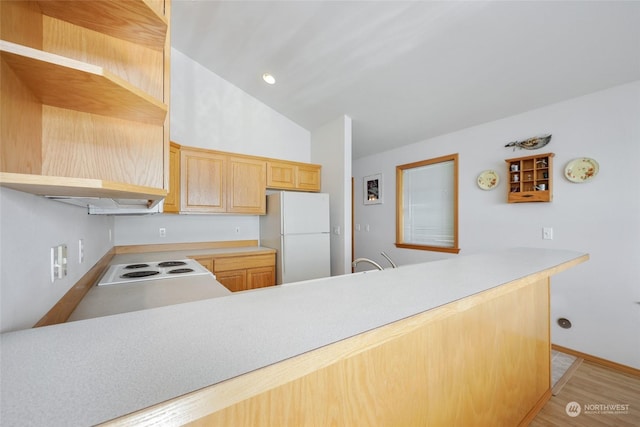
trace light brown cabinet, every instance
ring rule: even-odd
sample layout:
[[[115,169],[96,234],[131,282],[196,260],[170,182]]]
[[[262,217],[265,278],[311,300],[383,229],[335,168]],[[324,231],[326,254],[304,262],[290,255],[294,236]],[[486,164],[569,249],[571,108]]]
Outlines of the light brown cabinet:
[[[207,150],[182,147],[180,151],[180,212],[225,213],[226,211],[227,156]]]
[[[539,202],[551,202],[553,197],[553,179],[552,175],[553,169],[553,161],[554,153],[548,153],[536,155],[509,159],[505,160],[507,164],[507,176],[509,177],[508,190],[508,203]]]
[[[135,0],[126,2],[70,1],[0,1],[2,25],[0,29],[1,85],[1,146],[0,185],[39,195],[78,196],[148,199],[153,206],[167,194],[168,178],[165,157],[168,148],[169,54],[170,0]]]
[[[169,186],[167,195],[164,201],[163,211],[167,213],[178,213],[180,209],[180,145],[171,141],[169,151]]]
[[[266,163],[264,160],[254,159],[248,157],[228,156],[227,159],[228,163],[227,208],[227,212],[232,213],[261,214],[266,214],[266,209],[265,185],[266,183]]]
[[[191,256],[200,263],[215,274],[216,280],[222,284],[228,289],[233,292],[261,288],[275,285],[275,253],[263,253],[265,254],[243,255],[218,257],[214,256]]]
[[[222,213],[261,214],[266,213],[265,186],[265,162],[248,157],[235,156],[209,150],[187,147],[182,147],[180,151],[180,212]]]
[[[321,190],[321,165],[272,160],[267,160],[267,188],[273,189],[294,190],[317,192]]]

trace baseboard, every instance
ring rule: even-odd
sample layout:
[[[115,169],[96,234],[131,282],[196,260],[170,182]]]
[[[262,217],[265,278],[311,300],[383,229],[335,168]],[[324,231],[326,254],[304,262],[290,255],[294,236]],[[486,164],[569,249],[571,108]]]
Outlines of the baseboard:
[[[552,349],[563,353],[572,355],[583,359],[586,361],[610,368],[614,370],[629,374],[635,376],[640,377],[640,369],[635,368],[605,359],[561,346],[552,343]]]
[[[531,410],[527,414],[523,419],[518,425],[518,427],[525,427],[530,425],[530,424],[550,399],[552,395],[551,389],[545,390],[545,392]]]

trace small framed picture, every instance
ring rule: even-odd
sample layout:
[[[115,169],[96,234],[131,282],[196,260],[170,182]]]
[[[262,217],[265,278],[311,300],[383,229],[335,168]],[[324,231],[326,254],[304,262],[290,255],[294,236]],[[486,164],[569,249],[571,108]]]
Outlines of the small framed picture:
[[[364,199],[363,201],[365,205],[378,204],[383,203],[383,183],[382,174],[374,174],[363,178],[364,188]]]

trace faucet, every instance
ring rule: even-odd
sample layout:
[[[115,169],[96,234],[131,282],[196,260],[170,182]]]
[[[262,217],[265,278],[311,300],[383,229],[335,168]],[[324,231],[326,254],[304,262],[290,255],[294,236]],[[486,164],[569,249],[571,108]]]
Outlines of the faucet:
[[[388,260],[392,267],[393,268],[397,268],[397,266],[392,260],[385,252],[381,252],[381,255]]]
[[[352,262],[352,267],[355,269],[358,263],[361,262],[366,262],[374,266],[379,270],[383,270],[383,267],[374,261],[370,259],[366,258],[358,258]],[[385,252],[381,252],[381,255],[388,260],[392,267],[393,268],[397,268],[397,266]]]
[[[356,258],[352,263],[352,267],[355,269],[358,263],[361,262],[366,262],[373,265],[374,266],[379,270],[383,270],[382,266],[379,265],[379,264],[372,260],[367,258]]]

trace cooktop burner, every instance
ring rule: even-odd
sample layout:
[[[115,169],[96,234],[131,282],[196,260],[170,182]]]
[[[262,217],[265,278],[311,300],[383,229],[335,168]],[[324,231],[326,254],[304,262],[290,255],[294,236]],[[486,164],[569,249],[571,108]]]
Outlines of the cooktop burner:
[[[167,267],[182,266],[188,264],[184,261],[164,261],[166,262],[161,262],[157,264],[160,267]]]
[[[141,282],[148,280],[156,280],[169,278],[184,277],[195,275],[212,275],[212,273],[199,263],[192,259],[186,259],[182,260],[172,260],[156,262],[148,262],[125,264],[119,264],[111,265],[99,281],[98,285],[127,284]]]
[[[123,268],[128,269],[132,269],[145,268],[149,267],[149,264],[145,264],[142,263],[138,264],[133,264],[127,265]]]
[[[182,274],[187,273],[195,271],[194,270],[190,268],[181,268],[177,269],[173,269],[169,271],[168,270],[168,274]]]
[[[146,277],[156,275],[161,273],[159,271],[141,270],[136,270],[138,271],[134,271],[123,274],[119,277],[124,278],[133,278]],[[128,268],[130,267],[126,267],[124,268]]]

